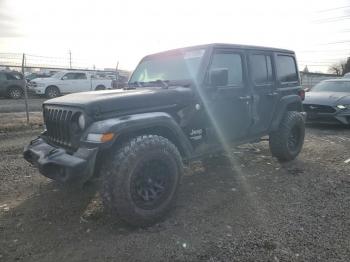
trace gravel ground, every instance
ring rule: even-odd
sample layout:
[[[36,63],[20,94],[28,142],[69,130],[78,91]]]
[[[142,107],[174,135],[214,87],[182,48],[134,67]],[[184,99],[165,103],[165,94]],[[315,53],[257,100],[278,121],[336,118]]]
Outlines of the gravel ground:
[[[232,149],[230,160],[222,157],[194,163],[189,166],[182,182],[177,203],[173,210],[165,220],[154,226],[144,229],[131,228],[123,223],[116,217],[109,216],[102,208],[95,184],[89,184],[81,188],[64,187],[41,176],[23,160],[21,154],[23,146],[33,137],[38,134],[40,130],[33,130],[0,134],[0,261],[223,261],[350,261],[350,163],[344,163],[350,156],[350,130],[338,127],[313,126],[308,128],[303,152],[295,161],[285,164],[280,163],[270,156],[267,142]]]
[[[0,98],[0,113],[19,112],[25,112],[25,100],[23,99],[13,100],[15,99],[10,99]],[[28,100],[28,107],[30,112],[38,112],[42,110],[42,104],[46,99],[42,97],[36,96],[30,96]]]

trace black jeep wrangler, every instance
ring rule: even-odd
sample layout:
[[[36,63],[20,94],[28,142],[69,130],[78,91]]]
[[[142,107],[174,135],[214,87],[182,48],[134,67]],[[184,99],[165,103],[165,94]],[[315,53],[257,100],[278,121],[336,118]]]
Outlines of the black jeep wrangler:
[[[227,151],[229,146],[258,141],[262,137],[268,135],[272,155],[283,161],[293,160],[299,153],[303,145],[305,129],[302,102],[304,94],[300,86],[300,80],[294,52],[280,49],[224,44],[212,44],[172,50],[147,56],[143,58],[131,76],[127,87],[121,90],[97,91],[73,94],[46,101],[43,106],[43,114],[45,125],[45,131],[25,148],[24,155],[25,159],[38,167],[40,172],[47,177],[63,182],[76,181],[85,181],[96,175],[101,181],[101,196],[105,205],[128,223],[135,225],[148,225],[160,219],[170,208],[175,196],[183,170],[183,162],[196,158],[200,158],[217,151]]]

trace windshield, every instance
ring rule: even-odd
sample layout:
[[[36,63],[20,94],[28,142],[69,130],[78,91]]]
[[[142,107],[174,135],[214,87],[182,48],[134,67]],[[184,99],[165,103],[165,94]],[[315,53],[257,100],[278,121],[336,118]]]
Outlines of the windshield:
[[[199,49],[195,50],[190,50],[181,52],[174,54],[166,54],[163,56],[158,55],[152,56],[143,60],[138,66],[135,70],[129,82],[130,83],[140,82],[163,81],[191,80],[195,78],[198,72],[199,67],[203,56],[205,51],[204,49]]]
[[[322,82],[314,86],[311,90],[311,92],[349,92],[350,94],[350,81],[324,81],[326,82]]]
[[[33,79],[37,78],[37,75],[35,74],[31,74],[27,76],[26,79],[30,80],[34,80]]]

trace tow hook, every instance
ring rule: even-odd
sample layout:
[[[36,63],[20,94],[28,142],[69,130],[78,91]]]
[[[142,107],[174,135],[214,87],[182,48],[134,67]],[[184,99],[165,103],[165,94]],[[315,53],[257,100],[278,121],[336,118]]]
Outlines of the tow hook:
[[[40,137],[38,137],[36,138],[31,141],[30,140],[30,145],[34,145],[35,144],[39,141]]]
[[[57,150],[59,149],[53,148],[55,149],[50,150],[48,154],[46,155],[49,156],[59,151]]]

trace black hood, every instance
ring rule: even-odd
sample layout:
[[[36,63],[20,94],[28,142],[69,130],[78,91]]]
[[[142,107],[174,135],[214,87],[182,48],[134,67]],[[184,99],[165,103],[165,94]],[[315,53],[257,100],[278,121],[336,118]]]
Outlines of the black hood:
[[[115,90],[111,90],[95,91],[76,93],[52,99],[44,102],[44,105],[71,106],[83,109],[87,114],[92,116],[114,113],[121,115],[130,112],[144,112],[155,111],[167,108],[180,107],[187,105],[193,100],[193,93],[190,88],[178,87],[171,87],[168,89],[158,87],[150,88],[141,88],[125,90],[121,89]]]
[[[314,92],[310,91],[312,92],[307,92],[305,97],[304,104],[315,104],[333,106],[339,105],[350,104],[350,93],[338,92]]]

